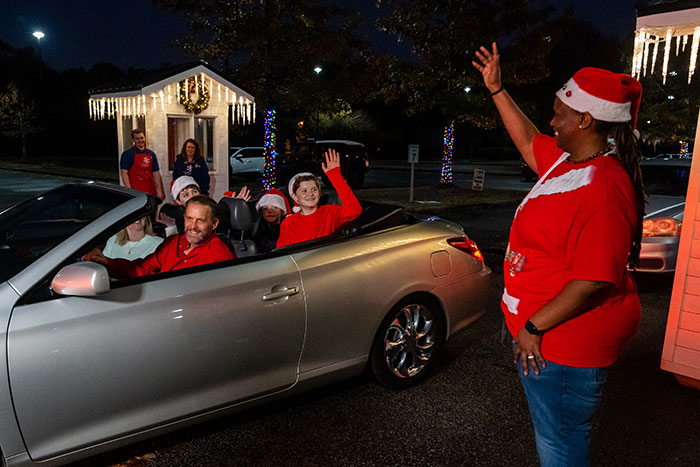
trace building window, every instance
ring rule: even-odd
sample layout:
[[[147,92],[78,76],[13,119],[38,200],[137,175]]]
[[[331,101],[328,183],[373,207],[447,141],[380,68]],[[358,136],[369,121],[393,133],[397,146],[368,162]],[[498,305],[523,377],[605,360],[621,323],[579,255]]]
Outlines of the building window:
[[[171,117],[167,117],[168,129],[167,135],[168,139],[168,144],[167,148],[168,156],[168,168],[171,172],[174,166],[175,158],[179,154],[186,139],[188,139],[190,132],[190,117]]]
[[[202,156],[205,157],[207,164],[211,170],[214,166],[214,123],[215,119],[213,118],[196,117],[195,120],[194,130],[195,138],[199,143],[202,151]]]

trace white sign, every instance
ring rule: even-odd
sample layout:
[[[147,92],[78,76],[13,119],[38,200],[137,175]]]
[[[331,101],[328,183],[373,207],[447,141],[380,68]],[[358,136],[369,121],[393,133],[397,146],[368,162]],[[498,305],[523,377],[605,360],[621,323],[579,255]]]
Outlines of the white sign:
[[[415,144],[409,144],[408,147],[408,162],[412,164],[418,163],[419,157],[419,145]]]
[[[472,190],[483,191],[483,187],[485,179],[485,169],[474,169],[473,179],[472,184]]]

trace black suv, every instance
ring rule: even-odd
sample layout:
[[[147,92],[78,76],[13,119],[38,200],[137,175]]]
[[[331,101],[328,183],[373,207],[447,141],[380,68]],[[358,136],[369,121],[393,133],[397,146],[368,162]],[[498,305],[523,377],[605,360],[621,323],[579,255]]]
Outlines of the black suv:
[[[360,188],[364,183],[366,173],[369,169],[369,158],[363,144],[358,142],[343,140],[317,140],[309,139],[298,142],[291,153],[283,157],[278,169],[278,180],[283,182],[290,179],[295,174],[304,171],[313,173],[321,177],[325,185],[329,184],[320,164],[324,161],[324,154],[326,150],[333,149],[339,153],[340,159],[341,173],[351,188]]]

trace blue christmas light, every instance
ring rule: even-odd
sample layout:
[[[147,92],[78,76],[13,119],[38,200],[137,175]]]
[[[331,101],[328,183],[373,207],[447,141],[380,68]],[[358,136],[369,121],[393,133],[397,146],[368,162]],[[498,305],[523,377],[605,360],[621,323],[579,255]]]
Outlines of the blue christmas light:
[[[268,190],[276,185],[276,126],[275,121],[276,113],[276,109],[270,109],[266,111],[266,115],[264,123],[264,129],[265,133],[264,138],[265,158],[263,178],[263,189]]]
[[[452,184],[453,182],[452,164],[454,137],[454,124],[452,121],[449,125],[445,127],[443,142],[444,141],[442,166],[440,183],[443,185]]]

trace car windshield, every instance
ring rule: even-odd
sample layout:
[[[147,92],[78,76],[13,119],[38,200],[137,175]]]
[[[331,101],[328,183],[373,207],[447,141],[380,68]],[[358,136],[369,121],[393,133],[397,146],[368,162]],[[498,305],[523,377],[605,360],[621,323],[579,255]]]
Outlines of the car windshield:
[[[690,162],[686,164],[666,164],[642,163],[642,173],[643,179],[647,193],[651,195],[660,195],[685,196],[688,188],[688,183],[690,171]]]
[[[128,195],[84,185],[65,185],[11,207],[0,214],[0,281],[4,282],[45,254],[57,245],[100,216],[120,204],[131,199]]]

